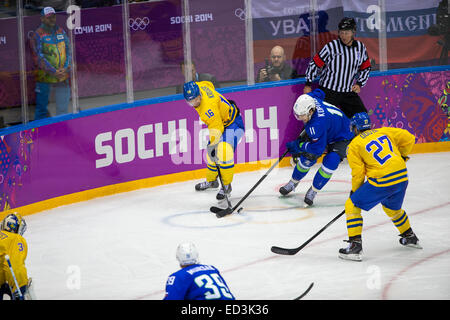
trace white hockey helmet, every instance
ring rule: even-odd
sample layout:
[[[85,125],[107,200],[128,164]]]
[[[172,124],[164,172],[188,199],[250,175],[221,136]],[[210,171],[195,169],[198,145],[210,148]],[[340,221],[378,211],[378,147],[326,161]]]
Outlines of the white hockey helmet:
[[[304,116],[309,114],[310,110],[315,109],[315,106],[316,107],[314,98],[307,94],[302,94],[302,95],[298,97],[293,107],[293,112],[297,119],[299,119],[298,116]]]
[[[181,266],[185,266],[193,264],[197,264],[199,261],[199,256],[198,251],[196,247],[193,243],[190,242],[180,243],[179,245],[176,252],[176,256],[178,261]]]

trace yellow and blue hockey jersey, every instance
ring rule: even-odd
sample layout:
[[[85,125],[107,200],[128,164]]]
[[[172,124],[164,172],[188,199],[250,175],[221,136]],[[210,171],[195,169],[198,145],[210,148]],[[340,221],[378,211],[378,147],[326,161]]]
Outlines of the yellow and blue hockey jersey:
[[[2,230],[0,233],[0,285],[7,282],[12,289],[16,291],[15,283],[6,260],[3,256],[8,255],[10,259],[19,287],[21,287],[28,284],[27,270],[25,264],[28,249],[26,240],[20,235]]]
[[[215,89],[212,83],[208,81],[203,81],[201,82],[197,82],[202,96],[201,102],[199,106],[195,108],[199,115],[201,120],[208,126],[210,137],[210,143],[213,145],[218,143],[222,134],[223,134],[225,128],[233,122],[239,113],[238,109],[235,105],[231,103],[219,93]]]
[[[369,183],[375,186],[380,187],[390,186],[408,180],[407,170],[405,162],[402,157],[406,157],[411,151],[415,143],[415,137],[406,130],[397,128],[383,127],[383,128],[368,130],[355,137],[348,146],[347,157],[352,173],[352,191],[356,191],[364,182],[366,176]]]

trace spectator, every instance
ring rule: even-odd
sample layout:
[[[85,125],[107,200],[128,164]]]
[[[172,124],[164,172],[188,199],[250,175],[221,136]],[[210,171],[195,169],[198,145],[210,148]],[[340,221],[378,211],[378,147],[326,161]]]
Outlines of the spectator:
[[[281,46],[276,46],[272,48],[270,55],[270,64],[267,58],[265,67],[260,69],[257,76],[257,82],[261,82],[276,81],[296,78],[298,77],[297,73],[286,61],[286,56],[284,50]]]
[[[313,58],[310,62],[306,72],[306,83],[304,89],[304,93],[308,93],[312,91],[311,85],[316,76],[320,76],[319,83],[319,88],[325,92],[325,101],[340,108],[350,120],[354,114],[367,111],[362,101],[358,95],[361,89],[367,82],[371,68],[370,62],[365,45],[361,42],[353,38],[356,32],[356,21],[352,18],[345,17],[340,22],[338,26],[339,32],[339,39],[333,40],[324,46]]]
[[[71,63],[71,52],[68,38],[66,32],[60,27],[56,26],[56,17],[55,10],[51,7],[44,7],[41,12],[41,24],[31,39],[31,45],[36,66],[36,101],[35,120],[42,119],[48,116],[48,105],[51,89],[55,91],[56,107],[56,115],[67,113],[70,96],[70,90],[69,79]]]
[[[192,81],[196,82],[207,81],[211,82],[214,86],[215,89],[220,88],[220,84],[217,80],[216,77],[211,74],[207,73],[198,73],[195,66],[194,62],[191,63],[192,67]],[[185,72],[185,63],[183,60],[180,64],[181,70],[181,72],[184,76]],[[176,87],[176,93],[182,93],[184,88],[180,85]]]

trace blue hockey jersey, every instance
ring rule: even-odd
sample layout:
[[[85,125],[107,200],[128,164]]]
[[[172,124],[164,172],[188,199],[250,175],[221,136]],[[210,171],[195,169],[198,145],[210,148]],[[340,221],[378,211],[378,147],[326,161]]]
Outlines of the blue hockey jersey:
[[[232,294],[225,281],[215,267],[210,265],[195,264],[183,268],[169,276],[166,285],[166,292],[164,300],[234,300],[235,298]]]
[[[322,100],[324,97],[323,91],[317,89],[308,94],[315,99],[316,110],[309,121],[305,125],[305,130],[310,140],[302,145],[301,151],[317,155],[318,156],[322,155],[327,145],[344,140],[351,140],[354,135],[350,128],[350,121],[340,109]]]

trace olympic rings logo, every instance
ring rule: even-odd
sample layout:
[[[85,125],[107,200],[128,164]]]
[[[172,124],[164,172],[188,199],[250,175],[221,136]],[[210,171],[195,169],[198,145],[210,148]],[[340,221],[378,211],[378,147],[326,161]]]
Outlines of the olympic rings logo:
[[[129,18],[128,23],[130,28],[134,31],[142,30],[146,29],[150,22],[150,19],[147,17],[139,18],[140,17],[133,19],[134,18]]]
[[[244,20],[246,19],[246,15],[245,10],[241,8],[237,8],[234,13],[236,14],[234,15],[240,19],[240,20]]]

